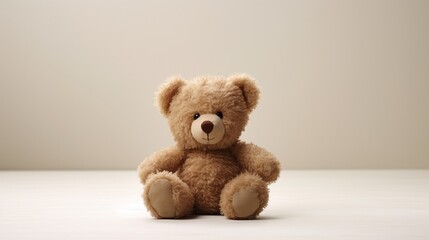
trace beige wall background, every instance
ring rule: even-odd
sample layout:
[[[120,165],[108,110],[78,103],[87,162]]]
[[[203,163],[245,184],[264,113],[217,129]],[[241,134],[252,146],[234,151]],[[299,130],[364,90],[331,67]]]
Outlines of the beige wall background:
[[[169,75],[180,74],[187,78],[202,74],[223,75],[244,71],[255,77],[262,91],[262,98],[242,138],[269,149],[282,161],[284,168],[429,168],[429,1],[364,0],[354,1],[294,1],[140,1],[68,0],[60,1],[0,0],[0,169],[134,169],[145,156],[174,143],[166,122],[154,106],[154,91]]]

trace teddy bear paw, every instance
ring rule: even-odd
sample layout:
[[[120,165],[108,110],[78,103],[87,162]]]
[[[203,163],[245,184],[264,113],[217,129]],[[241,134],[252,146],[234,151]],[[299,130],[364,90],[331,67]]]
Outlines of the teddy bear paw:
[[[152,183],[150,189],[148,193],[148,197],[150,204],[157,215],[162,218],[175,218],[175,209],[173,199],[173,195],[171,183],[166,179],[158,179]]]
[[[247,218],[255,214],[255,212],[259,209],[260,205],[259,195],[258,192],[253,189],[249,187],[242,189],[237,192],[233,195],[232,202],[232,206],[235,213],[235,216],[239,218]]]
[[[259,176],[248,173],[243,173],[238,176],[227,183],[221,193],[220,206],[221,213],[230,219],[255,219],[267,204],[268,200],[268,192],[267,183],[262,180]]]
[[[193,209],[194,202],[194,198],[188,186],[176,175],[170,172],[164,171],[149,176],[144,189],[143,198],[146,206],[151,214],[152,215],[157,218],[181,218],[191,214]]]

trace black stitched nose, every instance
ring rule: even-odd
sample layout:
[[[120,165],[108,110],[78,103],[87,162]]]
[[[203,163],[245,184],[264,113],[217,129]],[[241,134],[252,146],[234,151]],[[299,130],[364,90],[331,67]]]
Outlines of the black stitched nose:
[[[213,130],[214,126],[212,122],[210,121],[204,121],[201,125],[202,130],[207,134],[208,134]]]

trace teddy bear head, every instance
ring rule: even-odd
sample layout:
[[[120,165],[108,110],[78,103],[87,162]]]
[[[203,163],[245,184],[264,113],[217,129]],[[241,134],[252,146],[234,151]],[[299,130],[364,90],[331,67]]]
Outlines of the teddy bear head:
[[[237,141],[245,127],[248,121],[250,112],[256,107],[259,97],[259,91],[254,82],[251,78],[245,75],[234,75],[227,78],[223,77],[209,76],[197,77],[191,81],[187,81],[179,77],[172,77],[161,87],[157,95],[159,108],[161,112],[168,120],[171,131],[178,145],[186,149],[221,149],[229,147]]]

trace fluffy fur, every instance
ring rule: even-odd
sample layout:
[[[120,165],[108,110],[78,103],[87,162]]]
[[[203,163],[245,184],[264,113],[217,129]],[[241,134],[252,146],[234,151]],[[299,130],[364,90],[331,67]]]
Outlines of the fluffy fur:
[[[171,131],[177,144],[172,147],[162,150],[151,155],[140,164],[138,169],[141,182],[146,185],[143,195],[146,206],[153,216],[157,218],[181,218],[193,213],[208,214],[222,214],[231,219],[254,219],[268,203],[268,190],[267,185],[278,178],[280,171],[280,165],[277,159],[270,153],[264,149],[253,144],[248,144],[238,140],[248,121],[250,112],[257,106],[259,98],[259,91],[252,79],[245,75],[234,75],[227,78],[221,77],[199,77],[191,81],[186,81],[178,77],[170,78],[166,84],[162,85],[157,94],[160,111],[168,120]],[[225,127],[225,133],[221,141],[214,144],[206,144],[197,142],[192,136],[191,127],[195,114],[214,114],[218,112],[223,112],[222,121]],[[159,206],[151,202],[149,195],[152,184],[162,178],[165,184],[168,180],[166,193],[170,193],[175,212],[174,216],[165,217],[158,214],[155,206]],[[237,216],[238,208],[246,207],[245,201],[247,195],[257,196],[258,208],[245,216]]]

